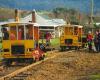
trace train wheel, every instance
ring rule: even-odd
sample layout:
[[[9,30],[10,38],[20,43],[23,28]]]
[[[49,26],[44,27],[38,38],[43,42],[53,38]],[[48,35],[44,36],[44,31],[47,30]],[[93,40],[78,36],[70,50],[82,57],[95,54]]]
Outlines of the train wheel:
[[[65,52],[66,50],[66,46],[65,45],[63,49],[64,49]]]
[[[11,66],[12,62],[12,60],[8,59],[6,59],[4,64],[7,66]]]
[[[34,63],[34,59],[32,58],[28,58],[30,59],[26,59],[25,62],[30,64]]]
[[[61,51],[65,51],[65,47],[64,46],[60,46],[61,50]]]
[[[75,46],[75,50],[79,50],[79,46]]]
[[[70,46],[67,48],[70,50],[73,48]]]
[[[63,47],[61,45],[60,47],[60,51],[63,51]]]
[[[30,64],[34,63],[35,61],[36,63],[35,59],[31,58],[33,59],[30,59]]]

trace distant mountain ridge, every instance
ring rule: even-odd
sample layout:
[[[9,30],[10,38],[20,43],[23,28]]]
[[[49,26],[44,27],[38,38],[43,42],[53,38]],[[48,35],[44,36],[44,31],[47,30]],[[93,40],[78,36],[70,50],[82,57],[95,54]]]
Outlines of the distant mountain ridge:
[[[0,7],[15,8],[26,10],[34,10],[32,9],[41,10],[49,10],[53,9],[57,7],[62,7],[73,8],[79,10],[83,12],[90,12],[90,10],[91,0],[0,0]],[[100,5],[100,0],[94,0],[94,10],[95,12],[100,11],[100,6],[99,3]]]

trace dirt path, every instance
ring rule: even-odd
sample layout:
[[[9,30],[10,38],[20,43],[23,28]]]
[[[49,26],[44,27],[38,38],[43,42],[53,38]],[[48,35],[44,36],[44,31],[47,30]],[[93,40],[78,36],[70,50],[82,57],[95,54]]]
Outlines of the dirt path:
[[[56,58],[49,60],[38,65],[33,68],[31,80],[89,80],[89,76],[93,74],[100,73],[100,53],[88,53],[83,51],[83,52],[78,51],[78,52],[76,51],[71,53],[62,52],[58,53],[54,53],[55,54],[59,54]],[[51,54],[53,55],[53,53]]]
[[[41,62],[43,63],[38,64],[31,68],[26,71],[25,74],[27,73],[31,74],[27,77],[27,75],[25,78],[23,74],[22,76],[24,77],[18,77],[20,78],[16,80],[91,80],[90,77],[92,75],[96,74],[100,74],[100,53],[89,53],[86,51],[82,51],[82,50],[80,51],[76,51],[64,52],[60,52],[54,51],[56,52],[52,53],[51,52],[47,54],[47,58],[45,59],[48,59]],[[11,78],[13,79],[8,79],[11,80],[15,80],[15,78]],[[52,57],[55,56],[54,58],[50,58],[48,57]],[[11,67],[11,71],[13,70]],[[21,76],[20,73],[19,76]],[[15,76],[15,77],[19,78],[16,76]],[[100,79],[96,79],[99,80],[100,80]]]

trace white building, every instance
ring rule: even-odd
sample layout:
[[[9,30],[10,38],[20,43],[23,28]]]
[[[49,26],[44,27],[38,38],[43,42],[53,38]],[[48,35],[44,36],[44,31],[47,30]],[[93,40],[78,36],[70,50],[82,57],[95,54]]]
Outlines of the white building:
[[[54,38],[55,36],[59,37],[60,36],[59,27],[66,24],[66,22],[62,19],[47,19],[40,15],[34,10],[33,12],[23,18],[21,18],[20,17],[19,22],[24,23],[29,23],[29,22],[31,23],[35,23],[37,27],[38,25],[40,30],[42,32],[51,32],[53,34]],[[14,19],[9,19],[8,23],[9,22],[13,22],[16,20]],[[1,22],[1,24],[7,23],[5,22]]]
[[[48,32],[47,31],[52,33],[55,38],[55,36],[59,37],[60,36],[59,27],[66,24],[66,22],[62,19],[47,19],[42,16],[41,16],[35,11],[33,11],[33,12],[25,17],[20,19],[21,22],[33,22],[38,24],[40,31],[44,32]]]

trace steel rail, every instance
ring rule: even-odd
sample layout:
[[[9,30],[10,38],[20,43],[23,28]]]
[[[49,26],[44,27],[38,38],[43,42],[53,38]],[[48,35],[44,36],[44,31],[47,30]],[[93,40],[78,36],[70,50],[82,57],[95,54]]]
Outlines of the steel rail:
[[[60,54],[56,54],[56,55],[43,59],[45,60],[39,61],[37,62],[22,68],[15,71],[7,75],[0,78],[0,80],[9,80],[9,79],[14,77],[21,73],[26,72],[24,71],[29,71],[31,69],[35,66],[42,63],[43,62],[56,57],[56,56]],[[70,53],[76,50],[72,50],[65,53]],[[51,51],[51,53],[52,53],[52,52]]]

